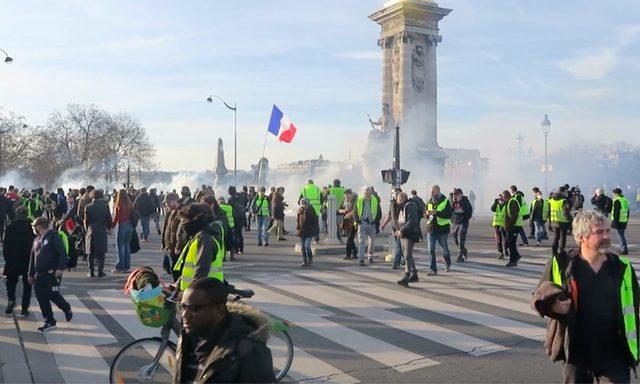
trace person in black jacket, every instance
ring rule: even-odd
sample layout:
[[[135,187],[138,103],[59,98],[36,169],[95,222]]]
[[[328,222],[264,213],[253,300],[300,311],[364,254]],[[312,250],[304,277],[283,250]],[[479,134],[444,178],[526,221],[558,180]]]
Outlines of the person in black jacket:
[[[453,233],[455,243],[459,246],[459,253],[456,262],[465,262],[468,256],[468,251],[465,246],[469,222],[473,214],[473,208],[468,198],[463,195],[463,191],[459,188],[455,188],[453,192],[452,211],[453,209],[452,218],[452,222],[454,226]]]
[[[141,237],[143,242],[148,241],[149,231],[150,233],[149,225],[151,217],[156,211],[156,206],[151,196],[147,192],[146,188],[140,188],[140,194],[134,199],[134,209],[138,212],[140,216],[140,220],[142,228],[142,233]]]
[[[430,265],[430,270],[426,275],[437,275],[436,253],[435,248],[437,242],[442,249],[445,262],[445,272],[449,272],[451,265],[450,252],[448,246],[448,237],[450,230],[450,226],[452,214],[452,209],[450,200],[442,194],[439,185],[434,185],[431,189],[431,197],[427,204],[424,216],[427,220],[427,226],[429,246],[429,251],[431,260]]]
[[[420,219],[419,210],[415,202],[408,200],[405,192],[399,192],[396,197],[398,212],[398,228],[395,235],[401,239],[402,251],[405,258],[405,270],[404,277],[396,283],[400,285],[408,287],[409,282],[418,282],[418,275],[415,263],[413,257],[413,247],[420,237]]]
[[[28,274],[29,283],[33,285],[45,323],[37,329],[42,332],[57,328],[51,305],[52,301],[64,312],[67,322],[71,320],[73,315],[70,304],[66,301],[60,293],[60,285],[62,276],[67,264],[67,252],[61,238],[56,231],[51,229],[49,220],[43,217],[39,217],[33,223],[34,233],[38,235],[34,242],[31,254]]]
[[[603,188],[597,188],[594,195],[591,199],[591,204],[593,205],[595,210],[600,212],[608,218],[612,210],[612,199],[604,194]]]
[[[29,310],[32,288],[28,280],[28,274],[30,255],[35,236],[30,221],[27,217],[27,211],[26,207],[21,206],[17,210],[15,219],[7,226],[6,233],[6,240],[3,244],[3,255],[5,260],[5,264],[3,274],[6,278],[8,303],[4,314],[12,314],[16,303],[16,287],[21,276],[22,278],[23,288],[21,301],[22,307],[21,314],[25,317],[29,315]]]

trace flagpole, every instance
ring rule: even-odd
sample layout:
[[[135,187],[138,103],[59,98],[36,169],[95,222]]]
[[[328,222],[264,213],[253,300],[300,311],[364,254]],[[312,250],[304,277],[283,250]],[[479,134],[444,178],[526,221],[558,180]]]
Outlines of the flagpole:
[[[259,160],[259,171],[258,176],[257,183],[260,184],[261,177],[263,164],[262,158],[263,160],[264,158],[266,148],[266,144],[268,136],[269,131],[267,130],[265,133],[265,137],[263,145],[263,149],[261,158]],[[260,185],[257,186],[260,187]]]

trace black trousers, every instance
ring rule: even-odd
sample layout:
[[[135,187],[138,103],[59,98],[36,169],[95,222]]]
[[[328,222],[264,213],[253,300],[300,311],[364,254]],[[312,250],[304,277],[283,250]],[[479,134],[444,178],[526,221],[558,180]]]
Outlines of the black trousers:
[[[9,301],[16,301],[16,290],[19,279],[22,277],[23,290],[22,293],[21,304],[23,309],[29,308],[31,299],[32,291],[32,287],[28,280],[28,275],[26,271],[24,274],[7,275],[6,279],[7,295]]]
[[[508,256],[508,251],[506,248],[506,235],[505,231],[503,227],[495,226],[493,227],[494,231],[494,238],[496,242],[499,253]]]
[[[98,264],[98,274],[102,274],[104,269],[105,258],[105,254],[103,253],[91,253],[89,256],[89,272],[94,275],[96,260]]]
[[[243,226],[236,223],[233,230],[234,234],[235,244],[236,249],[239,253],[244,251],[244,240],[242,230],[243,230]]]
[[[358,231],[352,228],[349,233],[346,244],[346,256],[355,259],[357,256],[357,248],[355,242],[355,237]]]
[[[52,274],[36,275],[34,285],[35,294],[39,304],[42,314],[45,321],[52,324],[56,323],[53,313],[51,303],[52,302],[65,313],[72,309],[70,305],[59,292],[60,286],[59,281],[52,272]]]
[[[6,215],[2,214],[0,214],[0,242],[2,242],[4,241],[4,237],[6,221]]]
[[[594,379],[599,383],[630,383],[630,368],[624,364],[615,365],[607,369],[603,372],[596,373],[588,369],[569,364],[565,364],[563,369],[564,383],[593,383]]]
[[[464,223],[454,224],[453,236],[454,234],[454,240],[456,244],[459,248],[458,257],[467,257],[467,250],[465,246],[466,242],[467,233],[469,224],[468,222]]]
[[[535,236],[535,225],[533,217],[532,216],[529,220],[530,237],[534,238]]]
[[[554,233],[554,237],[552,245],[552,255],[558,255],[558,253],[565,250],[568,228],[564,227],[554,227],[553,229]]]
[[[506,243],[506,247],[509,252],[509,258],[510,262],[516,262],[520,259],[520,255],[517,248],[517,241],[519,233],[522,231],[522,227],[513,227],[507,234]]]

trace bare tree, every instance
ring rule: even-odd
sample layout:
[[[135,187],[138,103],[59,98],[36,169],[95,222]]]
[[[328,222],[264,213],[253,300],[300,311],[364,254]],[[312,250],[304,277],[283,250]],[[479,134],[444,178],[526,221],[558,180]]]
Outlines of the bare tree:
[[[24,168],[25,162],[25,154],[29,151],[31,142],[30,137],[30,128],[24,124],[24,118],[13,113],[0,108],[0,176],[11,170]]]

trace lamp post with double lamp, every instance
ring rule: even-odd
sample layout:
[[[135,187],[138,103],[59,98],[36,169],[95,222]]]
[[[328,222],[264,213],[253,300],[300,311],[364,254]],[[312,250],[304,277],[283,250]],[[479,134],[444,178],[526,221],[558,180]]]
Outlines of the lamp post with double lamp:
[[[545,116],[541,123],[541,127],[544,134],[545,139],[544,148],[544,165],[545,179],[544,183],[545,193],[548,193],[548,173],[549,169],[548,160],[548,149],[547,145],[548,141],[548,136],[551,127],[551,123],[546,113]]]
[[[8,64],[12,63],[13,61],[13,59],[9,56],[7,52],[2,49],[0,49],[0,53],[1,52],[3,53],[5,57],[4,62]]]
[[[211,95],[206,99],[209,103],[213,102],[213,98],[216,98],[222,102],[226,107],[234,112],[234,186],[237,186],[237,104],[235,101],[233,107],[220,97],[216,95]]]

